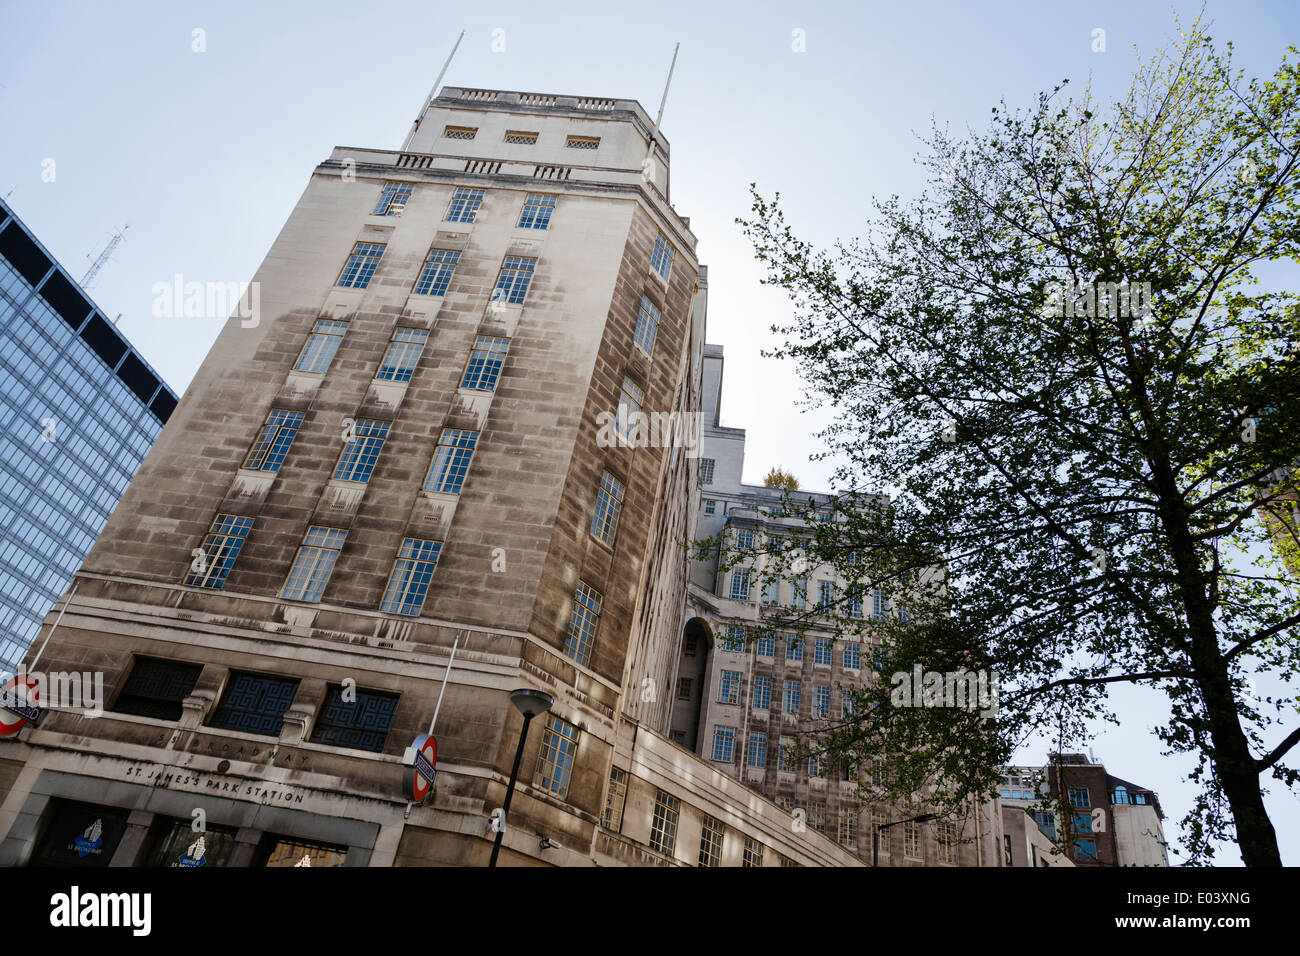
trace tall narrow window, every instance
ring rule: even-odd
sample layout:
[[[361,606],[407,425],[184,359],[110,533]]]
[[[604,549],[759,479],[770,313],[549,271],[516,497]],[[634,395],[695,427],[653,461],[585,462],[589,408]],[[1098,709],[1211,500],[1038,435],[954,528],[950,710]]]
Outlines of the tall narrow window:
[[[720,821],[706,813],[703,818],[699,856],[699,867],[719,867],[724,836],[724,826]]]
[[[480,189],[458,188],[454,192],[444,221],[455,222],[473,223],[484,198],[484,190]]]
[[[575,592],[573,604],[564,651],[566,655],[585,666],[589,661],[598,625],[602,599],[602,595],[584,582],[579,582]]]
[[[779,604],[779,589],[780,581],[778,577],[771,577],[764,582],[761,601],[763,605],[772,606]]]
[[[815,640],[815,652],[814,661],[815,665],[831,666],[832,660],[832,640],[828,637],[817,637]]]
[[[379,216],[392,216],[399,215],[404,209],[412,193],[413,188],[412,184],[391,182],[384,185],[378,202],[371,214]]]
[[[787,636],[786,651],[786,657],[787,661],[803,661],[803,638],[796,634],[791,634]]]
[[[711,458],[701,458],[699,461],[699,480],[702,485],[707,485],[713,483],[716,460]]]
[[[830,687],[822,685],[815,685],[814,690],[813,717],[827,718],[830,716]]]
[[[339,277],[337,286],[364,289],[368,286],[386,247],[384,243],[357,242]]]
[[[778,771],[793,772],[797,769],[798,760],[797,755],[797,750],[794,738],[783,736],[779,738],[778,751]]]
[[[841,692],[842,704],[842,716],[847,719],[852,717],[856,711],[856,700],[854,690],[847,688],[843,688]]]
[[[671,245],[663,234],[659,234],[656,239],[652,257],[651,268],[667,282],[670,277],[674,256],[674,252]]]
[[[772,678],[768,677],[758,677],[754,679],[753,706],[755,709],[766,710],[770,708],[772,684]]]
[[[807,600],[807,578],[796,578],[792,580],[792,604],[795,609],[805,609]]]
[[[755,768],[765,768],[767,761],[767,733],[751,733],[749,736],[747,758],[748,765]]]
[[[861,644],[858,642],[847,642],[843,644],[843,667],[846,669],[859,670],[861,667]]]
[[[610,770],[609,785],[606,804],[603,817],[603,826],[615,832],[620,830],[626,800],[627,788],[627,775],[625,771],[615,767]]]
[[[618,522],[625,491],[624,485],[607,472],[603,472],[597,494],[597,498],[590,528],[590,533],[601,542],[613,548]]]
[[[849,847],[856,847],[858,832],[858,809],[853,806],[841,807],[839,813],[838,842],[842,845]]]
[[[798,714],[801,700],[801,681],[787,680],[784,683],[784,691],[783,710],[785,713]]]
[[[920,839],[920,824],[916,822],[908,822],[904,824],[904,851],[906,856],[916,858],[920,858],[921,854]]]
[[[311,525],[304,537],[282,592],[283,599],[319,602],[336,562],[346,537],[346,530]]]
[[[456,429],[444,429],[441,434],[431,467],[424,484],[425,490],[454,494],[460,494],[478,437],[479,432]]]
[[[375,378],[382,381],[409,382],[412,376],[428,336],[427,330],[414,328],[398,327],[394,331]]]
[[[391,422],[361,419],[356,421],[351,430],[352,437],[344,443],[344,448],[332,476],[334,479],[366,483],[371,476],[391,426]]]
[[[722,670],[719,686],[718,703],[739,704],[742,677],[742,672],[738,671]]]
[[[647,356],[652,356],[660,317],[659,310],[643,295],[641,302],[634,334],[634,343],[644,351]]]
[[[549,715],[542,740],[536,777],[536,785],[562,799],[566,797],[573,769],[578,741],[578,729],[554,715]]]
[[[957,832],[955,823],[949,822],[939,822],[937,826],[938,848],[938,863],[956,863],[956,856]]]
[[[439,296],[445,295],[460,256],[458,251],[433,248],[429,250],[419,276],[413,289],[413,294]]]
[[[524,301],[535,269],[536,257],[505,256],[492,297],[492,301],[520,304]]]
[[[878,620],[882,620],[887,618],[889,609],[889,600],[883,588],[873,588],[873,617]]]
[[[760,632],[755,642],[755,652],[756,656],[770,658],[774,656],[775,648],[775,637],[773,632],[769,630]]]
[[[734,761],[734,751],[736,732],[735,727],[727,727],[719,726],[715,728],[712,755],[714,761],[730,763]]]
[[[848,609],[848,613],[851,618],[860,619],[863,617],[863,602],[862,593],[860,587],[852,586],[846,589],[846,594]]]
[[[634,441],[645,397],[642,389],[625,376],[621,385],[616,427],[619,433],[630,443]],[[706,502],[706,514],[714,513],[707,506],[713,502]]]
[[[504,362],[509,343],[509,338],[479,335],[476,339],[460,384],[461,388],[489,391],[494,390]]]
[[[328,370],[348,328],[348,322],[332,320],[317,320],[293,368],[296,371],[322,374]]]
[[[221,589],[253,525],[253,518],[229,514],[217,514],[202,544],[202,556],[196,556],[184,581],[186,585],[217,589]]]
[[[548,229],[555,206],[556,196],[543,194],[529,194],[523,206],[517,227],[544,230]]]
[[[441,542],[408,537],[404,538],[396,558],[381,604],[381,610],[391,613],[418,615],[426,597],[442,546]]]
[[[759,841],[749,837],[745,837],[743,850],[742,867],[763,867],[763,853],[764,845]]]
[[[304,413],[280,409],[272,409],[251,448],[242,466],[246,469],[276,472],[282,464],[305,417]]]
[[[749,599],[751,580],[751,572],[747,569],[732,571],[731,579],[730,598],[736,600],[745,601]]]
[[[822,580],[818,582],[818,609],[822,611],[829,611],[834,604],[835,596],[835,584],[830,581]]]
[[[656,801],[653,813],[650,838],[650,848],[668,856],[673,854],[680,809],[680,800],[659,789],[656,796]]]

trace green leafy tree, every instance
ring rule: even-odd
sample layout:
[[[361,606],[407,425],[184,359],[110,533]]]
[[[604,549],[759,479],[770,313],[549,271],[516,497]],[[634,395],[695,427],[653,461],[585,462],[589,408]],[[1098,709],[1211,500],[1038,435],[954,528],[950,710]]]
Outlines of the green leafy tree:
[[[1300,139],[1300,80],[1292,47],[1272,78],[1245,80],[1197,22],[1140,65],[1127,96],[1107,107],[1065,99],[1060,86],[1027,110],[995,109],[988,131],[955,138],[937,129],[923,159],[935,172],[931,188],[914,201],[879,200],[865,238],[826,251],[796,237],[778,203],[755,192],[751,218],[742,223],[772,283],[788,290],[797,307],[775,355],[796,360],[813,394],[835,409],[826,447],[841,463],[835,487],[888,489],[888,499],[843,493],[832,520],[812,521],[798,552],[833,564],[851,583],[826,609],[775,608],[793,627],[815,618],[843,639],[880,640],[872,660],[880,676],[858,695],[856,713],[830,725],[822,741],[830,755],[859,767],[888,762],[873,778],[900,799],[923,791],[929,804],[953,811],[991,790],[997,767],[1031,733],[1081,741],[1095,717],[1116,722],[1106,690],[1121,681],[1156,689],[1168,699],[1169,719],[1154,730],[1166,753],[1192,754],[1198,797],[1183,824],[1183,842],[1192,863],[1212,858],[1215,841],[1234,838],[1247,865],[1280,865],[1277,840],[1263,801],[1265,777],[1293,788],[1298,772],[1287,760],[1300,737],[1297,702],[1256,696],[1250,680],[1266,672],[1286,680],[1296,673],[1298,604],[1268,544],[1271,529],[1259,514],[1293,498],[1300,447],[1300,313],[1295,292],[1265,291],[1257,274],[1261,262],[1298,259],[1300,232],[1296,162]],[[896,675],[986,671],[1000,681],[996,718],[960,706],[900,706]],[[895,595],[881,621],[855,607],[867,587]],[[792,550],[766,556],[765,574],[789,573]]]

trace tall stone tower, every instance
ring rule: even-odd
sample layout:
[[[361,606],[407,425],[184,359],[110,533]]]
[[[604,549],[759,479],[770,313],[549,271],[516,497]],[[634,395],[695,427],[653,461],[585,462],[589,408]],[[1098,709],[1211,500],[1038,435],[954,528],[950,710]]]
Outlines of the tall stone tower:
[[[689,223],[669,205],[669,146],[637,102],[445,87],[425,108],[403,151],[339,147],[317,168],[253,280],[257,309],[230,319],[40,638],[49,644],[31,670],[102,675],[108,701],[101,717],[53,698],[43,720],[0,745],[0,862],[194,865],[192,821],[203,811],[205,864],[481,864],[488,859],[523,723],[509,693],[529,687],[555,700],[527,731],[502,863],[712,863],[853,865],[854,859],[825,838],[791,833],[786,815],[666,739],[687,572],[684,548],[698,500],[693,453],[671,442],[611,442],[600,420],[622,411],[699,412],[706,290]],[[415,741],[438,709],[434,792],[414,805],[404,794]]]

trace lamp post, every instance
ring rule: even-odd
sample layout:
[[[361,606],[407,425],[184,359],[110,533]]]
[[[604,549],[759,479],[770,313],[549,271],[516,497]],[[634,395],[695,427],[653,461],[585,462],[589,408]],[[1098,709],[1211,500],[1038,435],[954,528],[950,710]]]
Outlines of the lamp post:
[[[872,841],[872,868],[876,867],[878,863],[878,847],[880,831],[898,825],[915,822],[920,823],[938,819],[938,815],[933,813],[927,813],[910,818],[883,824],[877,824],[873,826]]]
[[[511,693],[510,700],[523,717],[523,723],[512,770],[510,776],[502,810],[502,815],[488,866],[494,868],[497,862],[507,822],[509,810],[516,783],[530,723],[533,718],[549,710],[555,700],[552,696],[541,691],[528,688],[520,688]]]

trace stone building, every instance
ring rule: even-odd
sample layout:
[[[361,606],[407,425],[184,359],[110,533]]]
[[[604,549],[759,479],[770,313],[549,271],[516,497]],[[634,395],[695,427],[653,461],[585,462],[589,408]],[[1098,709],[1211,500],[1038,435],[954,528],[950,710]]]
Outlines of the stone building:
[[[487,861],[522,725],[509,693],[523,686],[554,696],[550,711],[532,722],[503,843],[503,865],[860,865],[859,858],[817,831],[795,832],[782,808],[667,738],[688,568],[681,547],[697,513],[697,457],[679,442],[610,442],[600,419],[621,407],[690,416],[701,404],[707,285],[689,222],[671,207],[669,145],[636,101],[445,87],[426,107],[403,150],[338,147],[316,169],[255,276],[261,313],[229,320],[45,629],[45,670],[102,674],[109,702],[102,716],[59,705],[0,745],[0,865],[480,865]],[[413,741],[428,730],[436,706],[437,779],[431,797],[413,804],[403,792]]]
[[[672,739],[781,805],[805,826],[832,838],[870,864],[873,858],[872,828],[910,819],[906,813],[877,800],[864,800],[855,774],[798,751],[829,725],[849,715],[853,691],[872,678],[872,662],[882,640],[869,632],[862,641],[835,639],[829,622],[814,620],[801,637],[788,627],[788,616],[810,608],[828,594],[844,595],[846,580],[827,564],[804,563],[797,578],[750,566],[731,568],[715,554],[692,563],[688,600],[689,612],[674,691],[675,700],[669,732]],[[719,415],[724,362],[721,346],[705,345],[702,389],[704,414],[700,468],[701,498],[697,537],[747,550],[776,536],[797,540],[805,520],[787,512],[784,490],[742,483],[745,429],[722,426]],[[881,830],[876,865],[1000,865],[1001,817],[994,800],[980,803],[963,818],[904,823]],[[876,586],[864,592],[852,616],[881,620],[900,611],[898,596]],[[819,519],[831,505],[830,494],[798,490],[798,505],[816,505]],[[755,639],[746,638],[754,629],[763,635]]]
[[[1004,830],[1003,861],[1008,866],[1169,867],[1167,843],[1162,825],[1163,815],[1156,792],[1108,773],[1102,763],[1080,753],[1050,754],[1047,767],[1007,767],[1000,792]],[[1046,809],[1045,799],[1063,799],[1073,814],[1068,827],[1058,811]]]

